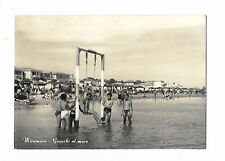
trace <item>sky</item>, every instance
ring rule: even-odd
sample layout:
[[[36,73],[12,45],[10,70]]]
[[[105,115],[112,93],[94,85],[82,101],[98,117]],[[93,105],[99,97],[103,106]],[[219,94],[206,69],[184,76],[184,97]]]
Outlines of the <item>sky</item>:
[[[75,70],[75,48],[80,47],[94,50],[105,55],[105,79],[113,78],[117,80],[163,80],[170,83],[175,82],[181,84],[185,87],[205,87],[206,71],[206,16],[109,16],[53,16],[25,16],[20,15],[15,17],[15,67],[29,67],[46,71],[62,72],[74,74]],[[87,76],[94,77],[94,59],[92,55],[88,56]],[[84,78],[86,74],[85,57],[85,53],[81,53],[80,77]],[[97,58],[96,74],[95,77],[100,79],[100,58]]]

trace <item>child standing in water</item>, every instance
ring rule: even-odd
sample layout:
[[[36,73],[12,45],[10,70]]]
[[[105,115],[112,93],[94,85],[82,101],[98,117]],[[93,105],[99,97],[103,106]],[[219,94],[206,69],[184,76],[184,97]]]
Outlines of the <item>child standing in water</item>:
[[[56,119],[57,117],[57,123],[59,129],[61,127],[61,123],[65,124],[64,125],[64,128],[69,129],[70,112],[71,109],[69,105],[68,104],[67,99],[67,95],[63,93],[63,94],[60,95],[60,100],[59,100],[57,105],[57,109],[55,113]]]
[[[103,121],[105,121],[106,116],[107,118],[107,123],[109,123],[111,118],[111,114],[112,108],[114,101],[110,98],[112,98],[112,94],[111,93],[107,93],[106,97],[107,98],[103,100],[102,104],[104,107],[104,114],[102,120]]]
[[[132,102],[129,98],[129,94],[127,93],[125,94],[125,98],[124,100],[122,113],[123,119],[123,123],[126,124],[127,117],[128,119],[129,124],[133,124],[132,123],[131,119],[133,115],[133,111]]]
[[[84,113],[88,113],[89,111],[90,102],[92,101],[92,93],[91,89],[88,88],[86,92],[84,94],[83,105],[84,103]]]
[[[77,98],[74,94],[75,101],[72,101],[73,103],[71,107],[70,118],[69,123],[70,121],[70,128],[72,128],[73,123],[75,128],[75,121],[76,107],[76,100]],[[79,99],[78,97],[79,101],[79,108],[82,113],[84,113],[84,112],[81,107],[82,106],[83,98],[83,94],[81,90],[79,90]]]

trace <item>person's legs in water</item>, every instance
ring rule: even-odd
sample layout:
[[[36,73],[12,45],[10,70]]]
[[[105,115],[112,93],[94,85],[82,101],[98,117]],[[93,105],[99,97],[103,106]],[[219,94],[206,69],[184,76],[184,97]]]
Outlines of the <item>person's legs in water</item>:
[[[106,113],[104,109],[103,116],[101,119],[103,121],[105,121],[106,115]]]
[[[57,110],[55,113],[55,114],[57,121],[57,127],[60,128],[61,126],[61,112]]]
[[[132,112],[130,110],[128,113],[128,120],[129,124],[132,124],[132,119],[131,121],[132,116]]]
[[[129,114],[128,119],[129,124],[132,124],[132,119],[131,121],[132,115],[131,117]]]
[[[60,114],[56,116],[57,120],[57,127],[60,128],[61,126],[61,118]]]
[[[107,123],[110,123],[111,116],[111,112],[108,112],[106,116],[107,116]]]
[[[65,122],[65,118],[63,119],[61,119],[62,128],[66,129],[65,128],[66,124]]]
[[[75,114],[70,114],[69,123],[69,127],[72,128],[73,124],[74,121],[75,123]],[[75,127],[75,124],[74,125]]]
[[[63,128],[66,128],[68,130],[70,127],[70,118],[68,114],[65,116],[65,127]]]
[[[131,116],[132,118],[130,111],[131,110],[124,110],[123,113],[123,123],[126,124],[126,123],[127,117],[130,125],[131,122]]]
[[[123,116],[123,123],[126,124],[126,121],[127,115],[124,111]]]

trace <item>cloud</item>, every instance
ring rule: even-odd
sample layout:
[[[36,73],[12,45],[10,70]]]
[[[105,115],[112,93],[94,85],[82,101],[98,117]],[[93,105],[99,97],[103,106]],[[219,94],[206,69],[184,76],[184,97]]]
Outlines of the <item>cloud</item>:
[[[186,86],[203,86],[205,81],[205,51],[206,46],[205,41],[206,37],[205,32],[205,21],[204,16],[188,16],[180,17],[175,16],[171,17],[163,16],[149,16],[95,16],[16,16],[15,47],[15,65],[19,66],[23,65],[45,70],[56,71],[70,73],[74,73],[74,48],[78,46],[94,50],[106,54],[106,71],[105,76],[109,78],[124,79],[163,80],[176,81]],[[93,74],[93,67],[90,63],[89,69]],[[84,55],[82,55],[82,61],[84,61]],[[82,68],[84,74],[84,64]]]

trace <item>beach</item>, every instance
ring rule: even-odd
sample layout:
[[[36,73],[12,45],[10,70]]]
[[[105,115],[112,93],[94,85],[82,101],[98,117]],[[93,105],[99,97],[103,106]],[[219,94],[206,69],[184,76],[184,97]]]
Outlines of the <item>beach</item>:
[[[132,125],[122,125],[121,108],[118,104],[114,96],[115,101],[113,106],[111,122],[110,124],[98,125],[91,115],[84,115],[80,112],[80,127],[78,130],[74,129],[66,130],[61,128],[57,128],[56,119],[54,113],[56,109],[54,101],[50,99],[45,100],[40,98],[36,99],[36,105],[26,105],[15,103],[14,118],[14,145],[16,149],[182,149],[202,149],[206,148],[206,120],[205,116],[206,112],[206,98],[200,96],[186,97],[182,96],[171,99],[163,99],[159,97],[156,99],[151,99],[153,98],[151,94],[147,94],[144,99],[142,94],[134,95],[132,99],[134,108],[133,123]],[[96,101],[94,104],[94,110],[100,115],[100,104]]]

